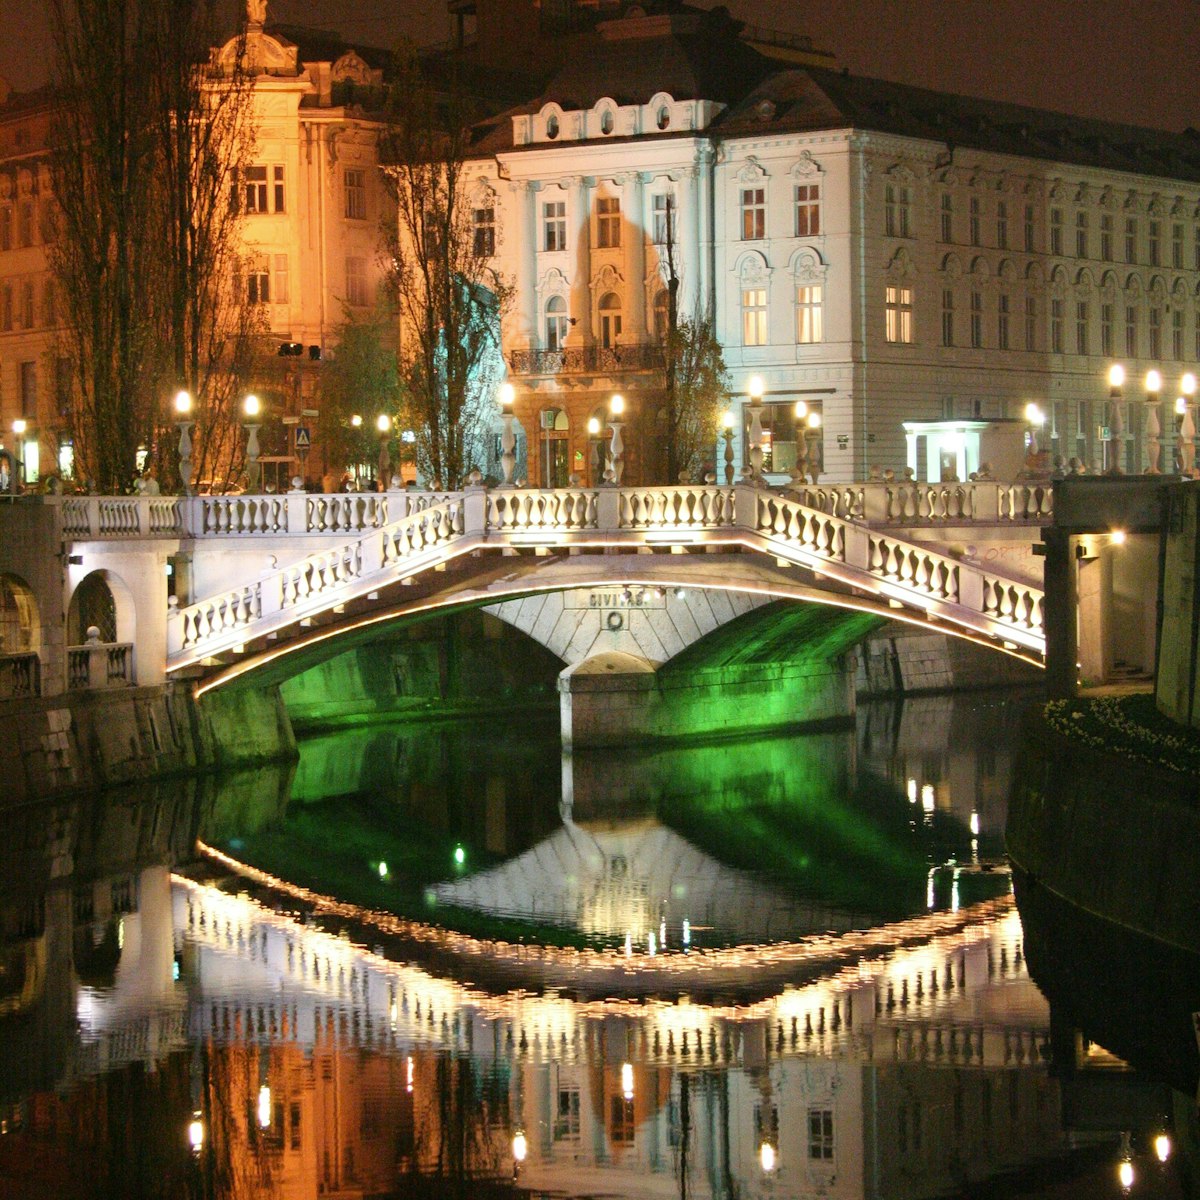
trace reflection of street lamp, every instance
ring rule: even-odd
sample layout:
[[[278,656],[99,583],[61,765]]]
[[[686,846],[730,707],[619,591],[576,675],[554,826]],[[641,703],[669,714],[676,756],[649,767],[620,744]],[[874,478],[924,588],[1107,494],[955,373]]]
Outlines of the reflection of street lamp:
[[[1120,461],[1121,440],[1124,431],[1122,389],[1125,379],[1125,370],[1121,364],[1113,364],[1108,371],[1108,380],[1110,388],[1109,412],[1109,454],[1110,458],[1107,474],[1118,475],[1123,473]]]
[[[1135,1173],[1132,1161],[1132,1152],[1130,1136],[1128,1132],[1122,1132],[1121,1136],[1117,1172],[1118,1182],[1124,1194],[1129,1194],[1135,1181]]]
[[[1196,390],[1196,377],[1190,372],[1183,375],[1180,385],[1181,394],[1177,399],[1176,410],[1181,419],[1178,432],[1178,443],[1181,473],[1189,478],[1192,474],[1195,452],[1195,427],[1191,412],[1191,403]]]
[[[260,401],[256,395],[248,394],[243,401],[243,413],[246,418],[245,427],[247,434],[247,491],[251,494],[257,493],[259,486],[259,453],[258,432],[260,425],[258,420],[261,410]]]
[[[380,438],[378,459],[377,486],[380,492],[387,491],[390,466],[390,453],[389,444],[392,421],[390,416],[386,414],[380,414],[376,422],[376,427]]]
[[[515,453],[515,439],[513,431],[513,405],[515,397],[515,389],[511,383],[505,382],[499,387],[498,396],[503,423],[503,429],[501,439],[501,464],[503,476],[502,486],[511,487],[516,458]]]
[[[23,439],[27,429],[27,421],[21,417],[13,420],[11,428],[14,436],[14,446],[16,454],[17,480],[19,488],[23,488],[25,483],[25,473]]]
[[[621,435],[623,423],[619,418],[625,413],[625,399],[619,394],[615,394],[610,398],[609,409],[610,414],[609,423],[612,433],[612,438],[610,447],[612,479],[613,485],[620,486],[624,467],[623,456],[623,443]]]
[[[1149,461],[1148,474],[1155,475],[1160,474],[1159,463],[1161,451],[1161,423],[1159,413],[1160,392],[1162,381],[1160,372],[1154,369],[1147,371],[1145,379],[1147,414],[1146,425]]]
[[[806,471],[808,454],[806,422],[809,415],[807,403],[802,400],[797,400],[794,407],[794,414],[796,426],[796,452],[793,470],[793,485],[798,486],[806,482]]]
[[[513,1181],[517,1179],[521,1165],[526,1161],[528,1146],[526,1135],[523,1130],[517,1129],[514,1133],[512,1140],[513,1172]]]
[[[763,433],[761,422],[764,385],[760,376],[754,374],[748,382],[750,424],[749,435],[749,455],[751,470],[750,478],[757,483],[762,480],[762,467],[764,456],[762,443]]]
[[[184,494],[191,495],[193,473],[191,431],[194,423],[191,419],[192,399],[187,390],[179,390],[174,399],[174,406],[177,417],[176,424],[179,431],[178,453],[180,478]]]
[[[760,1166],[763,1173],[768,1174],[774,1171],[777,1161],[776,1149],[770,1140],[764,1139],[761,1143],[759,1148]]]
[[[722,415],[721,422],[724,433],[725,442],[724,453],[725,475],[725,482],[727,486],[732,485],[734,478],[734,459],[732,443],[735,420],[735,414],[730,410],[726,410]]]

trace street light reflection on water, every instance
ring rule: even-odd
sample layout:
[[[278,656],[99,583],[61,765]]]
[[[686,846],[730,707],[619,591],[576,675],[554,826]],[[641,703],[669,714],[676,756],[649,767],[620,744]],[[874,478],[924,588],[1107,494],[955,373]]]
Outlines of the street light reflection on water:
[[[688,828],[711,848],[694,860],[681,847],[667,781],[680,781],[682,759],[642,762],[635,782],[608,766],[610,789],[658,795],[656,811],[597,810],[596,771],[574,762],[557,805],[558,829],[500,806],[506,794],[531,804],[520,783],[484,783],[477,827],[443,822],[444,841],[428,853],[443,875],[435,913],[477,914],[487,897],[505,895],[504,915],[558,921],[570,909],[584,942],[546,945],[513,934],[450,928],[381,908],[413,865],[392,847],[353,874],[373,890],[357,900],[286,880],[244,862],[263,845],[241,800],[234,837],[220,796],[209,806],[207,837],[222,836],[201,869],[171,874],[160,861],[143,864],[121,891],[102,874],[93,892],[109,905],[120,892],[124,937],[100,970],[106,923],[98,905],[72,942],[70,905],[46,905],[48,951],[75,946],[77,980],[59,971],[46,988],[72,987],[74,1047],[50,1055],[30,1046],[30,1061],[70,1063],[59,1075],[23,1085],[22,1113],[49,1102],[92,1112],[97,1087],[148,1067],[163,1086],[162,1118],[192,1170],[175,1194],[304,1198],[325,1194],[405,1195],[406,1181],[422,1175],[424,1194],[495,1194],[490,1187],[557,1195],[655,1195],[796,1197],[834,1188],[844,1197],[951,1194],[963,1184],[1071,1152],[1056,1081],[1048,1074],[1050,1012],[1025,968],[1025,937],[1006,876],[997,871],[980,893],[966,846],[995,844],[1007,762],[995,712],[979,719],[988,737],[969,747],[953,720],[938,755],[933,705],[916,706],[903,718],[867,713],[850,741],[852,769],[818,738],[811,758],[779,752],[781,769],[820,799],[816,813],[785,806],[804,831],[807,860],[788,843],[778,853],[799,872],[789,880],[721,862],[725,810],[748,822],[778,815],[766,804],[749,805],[730,781],[751,760],[771,763],[775,747],[721,748],[730,774],[704,760],[712,791],[689,791],[714,824]],[[870,893],[842,887],[796,899],[800,879],[836,871],[816,837],[874,841],[842,861],[875,864],[897,855],[902,830],[925,853],[906,909],[864,917]],[[894,825],[843,822],[834,801],[853,772],[869,772]],[[298,821],[315,820],[314,763],[302,763],[282,805]],[[548,845],[575,881],[546,895],[536,855]],[[934,836],[945,822],[959,825],[954,864]],[[546,906],[531,914],[513,886],[522,877]],[[384,812],[393,824],[410,797],[392,785]],[[16,1140],[0,1137],[0,1183]],[[19,1052],[4,1059],[0,1079],[23,1069]],[[793,937],[764,918],[764,910],[795,924]],[[265,827],[277,830],[278,809],[263,803]],[[378,762],[382,744],[377,733],[362,763]],[[348,840],[360,833],[338,797]],[[962,888],[955,903],[947,882],[957,870]],[[579,854],[561,857],[564,830]],[[655,891],[642,862],[664,877]],[[774,786],[760,771],[754,791]],[[459,845],[467,862],[449,866]]]

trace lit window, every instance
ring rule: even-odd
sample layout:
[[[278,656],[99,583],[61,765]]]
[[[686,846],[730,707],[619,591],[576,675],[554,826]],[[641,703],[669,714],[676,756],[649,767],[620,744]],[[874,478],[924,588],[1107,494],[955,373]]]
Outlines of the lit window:
[[[247,285],[246,294],[247,302],[253,305],[269,303],[271,299],[270,272],[265,262],[261,262],[251,266],[247,275]]]
[[[543,249],[548,252],[562,251],[566,249],[566,208],[565,201],[552,201],[543,203]]]
[[[366,219],[366,197],[365,174],[364,170],[360,168],[347,168],[344,174],[344,197],[345,201],[344,214],[347,219],[362,220]]]
[[[741,193],[742,225],[742,240],[762,240],[765,236],[765,188],[760,187],[743,189]]]
[[[888,342],[908,344],[913,342],[913,296],[911,287],[895,285],[887,285],[885,292],[885,337]]]
[[[359,256],[348,256],[345,261],[346,277],[346,301],[350,306],[363,307],[367,304],[367,291],[366,260]]]
[[[763,287],[752,287],[742,289],[743,346],[759,346],[767,344],[767,290]]]
[[[821,232],[820,207],[820,184],[813,183],[795,186],[795,237],[817,237]]]
[[[545,340],[547,349],[553,351],[562,350],[565,345],[568,327],[568,321],[566,301],[562,296],[553,296],[547,302],[545,308]]]
[[[619,197],[602,197],[597,200],[597,247],[602,248],[618,248],[621,242],[620,233],[621,218]]]
[[[821,285],[799,285],[797,289],[797,342],[803,344],[819,343],[823,341],[823,289]]]

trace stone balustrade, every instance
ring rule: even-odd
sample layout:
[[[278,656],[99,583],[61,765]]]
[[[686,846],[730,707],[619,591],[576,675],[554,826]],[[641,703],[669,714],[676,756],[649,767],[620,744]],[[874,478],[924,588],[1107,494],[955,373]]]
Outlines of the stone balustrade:
[[[133,667],[134,659],[134,646],[130,643],[100,643],[97,639],[80,646],[67,647],[67,691],[92,690],[132,686],[135,680]]]
[[[1053,515],[1053,491],[1050,483],[981,481],[962,483],[933,484],[913,482],[869,481],[864,483],[816,485],[785,489],[785,494],[793,496],[806,506],[832,515],[873,525],[945,525],[986,523],[1009,524],[1047,524]]]
[[[40,661],[37,653],[28,653],[0,655],[0,700],[18,699],[39,696],[41,691],[40,674]]]

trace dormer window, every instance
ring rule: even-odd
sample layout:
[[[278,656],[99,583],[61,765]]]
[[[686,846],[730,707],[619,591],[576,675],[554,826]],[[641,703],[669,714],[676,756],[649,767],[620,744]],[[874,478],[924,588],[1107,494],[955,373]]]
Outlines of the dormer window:
[[[614,118],[611,110],[606,109],[601,115],[600,122],[600,128],[603,135],[609,135],[613,132],[614,126]]]
[[[547,117],[546,128],[546,135],[549,140],[553,140],[558,137],[560,128],[557,115],[553,114]]]
[[[670,110],[665,104],[658,109],[656,120],[657,126],[659,130],[666,130],[670,124]]]

